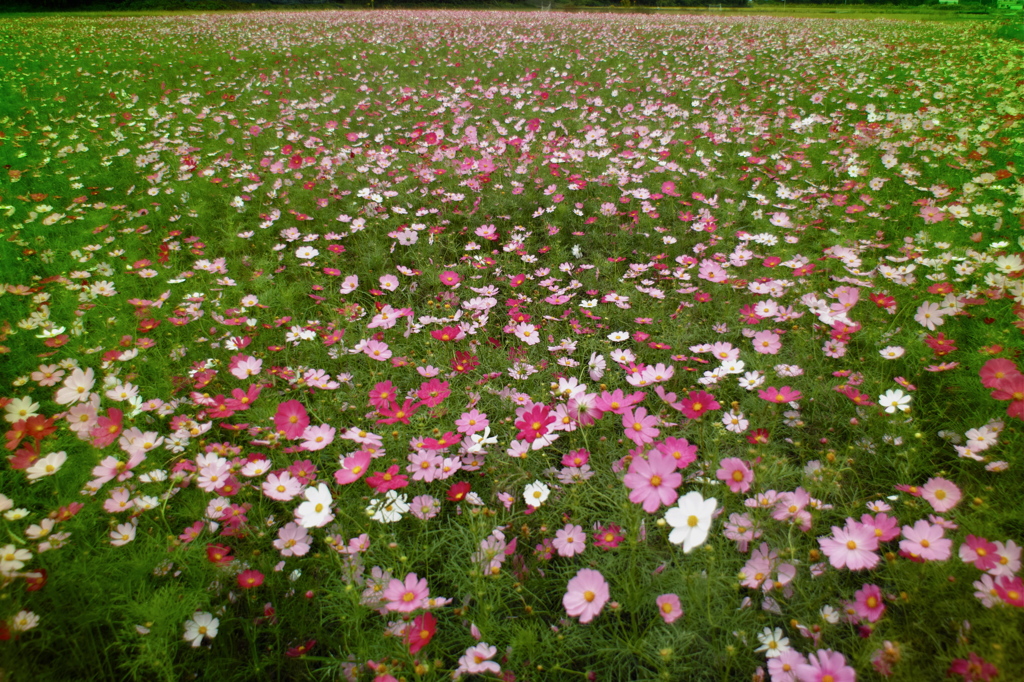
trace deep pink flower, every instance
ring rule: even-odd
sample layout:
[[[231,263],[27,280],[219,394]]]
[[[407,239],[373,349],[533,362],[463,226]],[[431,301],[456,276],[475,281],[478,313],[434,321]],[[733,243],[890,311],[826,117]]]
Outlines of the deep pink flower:
[[[459,274],[450,270],[448,270],[441,273],[439,277],[442,284],[449,286],[455,286],[462,280]]]
[[[556,417],[552,415],[549,406],[542,404],[536,404],[531,409],[524,412],[519,421],[515,421],[515,426],[520,429],[516,438],[531,443],[538,438],[547,434],[549,425],[555,421]]]
[[[966,563],[973,563],[978,570],[987,572],[997,564],[998,558],[998,546],[984,538],[969,534],[959,549],[959,558]]]
[[[695,391],[690,393],[688,397],[680,401],[680,410],[688,419],[697,419],[705,413],[709,411],[720,409],[721,405],[716,401],[713,395],[703,391]]]
[[[691,444],[684,438],[667,437],[661,442],[656,444],[655,447],[664,454],[671,456],[675,460],[677,469],[683,469],[696,460],[697,452],[697,446]]]
[[[657,450],[653,450],[647,454],[647,459],[639,457],[633,458],[623,482],[631,491],[629,498],[631,502],[642,505],[645,512],[654,513],[662,505],[671,506],[679,496],[676,490],[682,483],[682,476],[677,472],[676,459]]]
[[[788,386],[784,386],[781,388],[769,387],[758,392],[759,397],[767,401],[775,403],[786,403],[800,400],[802,394]]]
[[[882,616],[886,608],[880,588],[872,583],[864,586],[854,594],[855,602],[854,600],[853,607],[858,617],[868,620],[870,622],[877,622]]]
[[[390,407],[395,402],[397,395],[397,390],[389,379],[388,381],[378,382],[369,393],[369,404],[375,408]]]
[[[359,451],[342,460],[342,468],[336,471],[334,475],[336,482],[340,485],[344,485],[352,483],[360,478],[366,473],[371,457],[370,453],[363,451]]]
[[[374,474],[366,479],[366,483],[377,493],[384,493],[390,490],[395,490],[408,486],[408,480],[405,475],[399,473],[400,470],[398,465],[393,465],[383,472],[374,472]]]
[[[309,424],[309,418],[304,406],[298,400],[290,400],[280,404],[274,417],[275,428],[284,433],[284,437],[288,439],[296,439],[302,436],[303,431]]]
[[[983,385],[987,388],[997,388],[1003,380],[1015,377],[1021,374],[1016,365],[1012,361],[1003,358],[989,359],[982,368],[979,373]]]
[[[451,393],[449,382],[442,382],[435,378],[432,378],[428,381],[422,383],[416,394],[422,404],[428,407],[434,407],[441,404]]]
[[[579,616],[580,623],[588,623],[600,613],[609,598],[609,587],[602,574],[598,571],[590,569],[580,569],[574,578],[569,581],[566,593],[563,597],[563,604],[569,616],[574,617]]]
[[[955,659],[948,670],[947,677],[955,674],[963,676],[964,682],[988,682],[999,675],[999,671],[996,666],[986,661],[972,651],[969,654],[969,659]]]
[[[1024,581],[1019,577],[1014,577],[1003,575],[995,579],[994,585],[997,595],[1007,604],[1019,608],[1024,608]]]

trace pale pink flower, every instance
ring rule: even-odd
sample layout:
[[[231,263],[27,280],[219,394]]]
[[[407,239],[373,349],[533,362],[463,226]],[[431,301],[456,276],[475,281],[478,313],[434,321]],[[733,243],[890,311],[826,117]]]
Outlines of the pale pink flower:
[[[572,617],[578,616],[581,623],[588,623],[600,613],[609,598],[609,586],[599,571],[590,569],[580,569],[575,577],[569,581],[566,593],[563,597],[563,604],[568,615]]]
[[[676,490],[682,482],[682,476],[677,472],[676,459],[658,450],[653,450],[647,454],[647,459],[634,456],[623,482],[631,491],[629,497],[631,502],[642,505],[645,512],[654,513],[662,505],[672,505],[678,497]]]
[[[54,398],[55,402],[62,405],[83,402],[89,399],[89,393],[92,389],[95,383],[95,374],[91,367],[83,371],[77,368],[73,370],[71,375],[64,380],[63,387],[57,391]]]
[[[938,513],[943,513],[955,507],[962,497],[960,489],[953,483],[943,478],[932,477],[920,489],[921,495],[933,508]]]
[[[943,528],[938,525],[933,525],[922,519],[918,521],[912,526],[902,526],[903,538],[899,543],[900,550],[927,561],[931,560],[944,561],[952,555],[952,540],[943,537]]]
[[[586,534],[579,525],[567,524],[563,529],[556,531],[556,536],[552,543],[559,555],[563,557],[571,557],[584,551],[586,544]]]
[[[833,536],[818,539],[819,544],[833,567],[838,569],[845,568],[852,570],[870,569],[877,565],[880,557],[875,553],[878,548],[878,541],[872,529],[866,528],[861,524],[848,521],[847,525],[843,528],[832,526]]]
[[[422,607],[425,599],[429,596],[428,584],[426,579],[421,579],[414,573],[409,573],[404,580],[392,579],[382,593],[382,597],[387,601],[386,608],[390,611],[408,613]]]

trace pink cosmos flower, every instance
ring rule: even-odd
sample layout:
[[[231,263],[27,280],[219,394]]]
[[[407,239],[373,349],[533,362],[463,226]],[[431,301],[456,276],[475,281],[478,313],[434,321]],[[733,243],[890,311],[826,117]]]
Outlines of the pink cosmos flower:
[[[1019,376],[1020,372],[1015,364],[1011,360],[1000,358],[988,360],[982,368],[979,373],[983,385],[987,388],[997,388],[999,384],[1002,380]]]
[[[369,339],[363,348],[363,352],[372,359],[383,362],[389,359],[393,354],[386,343],[373,339]]]
[[[417,391],[416,395],[424,406],[429,407],[435,407],[440,404],[451,394],[449,382],[442,382],[432,377],[429,381],[423,382]]]
[[[602,412],[612,412],[616,414],[623,415],[632,406],[642,401],[645,396],[644,392],[638,392],[628,395],[624,394],[619,388],[611,393],[604,391],[596,400],[594,404],[596,408]]]
[[[580,569],[575,577],[569,581],[566,593],[563,597],[563,605],[570,617],[579,617],[581,623],[588,623],[600,613],[609,598],[609,587],[603,576],[599,571],[591,569]]]
[[[323,449],[332,443],[335,437],[336,430],[330,426],[325,424],[317,426],[307,426],[303,431],[301,437],[303,441],[300,445],[305,451],[315,451]]]
[[[634,458],[624,479],[624,483],[631,491],[629,498],[631,502],[642,505],[645,512],[654,513],[662,505],[671,506],[679,496],[676,490],[682,482],[682,476],[677,472],[676,459],[657,450],[653,450],[647,454],[647,459],[639,457]]]
[[[340,485],[344,485],[352,483],[360,478],[366,473],[371,457],[370,453],[365,451],[360,450],[342,461],[342,468],[336,471],[334,475],[336,482]]]
[[[760,354],[777,354],[782,346],[779,335],[769,331],[765,330],[756,333],[753,338],[753,347],[756,352]]]
[[[285,471],[280,473],[271,473],[263,483],[262,488],[264,495],[272,499],[280,501],[290,501],[302,491],[302,484],[288,472]]]
[[[953,483],[943,478],[934,477],[929,479],[921,489],[921,495],[933,508],[938,513],[943,513],[955,507],[962,497],[960,489]]]
[[[310,536],[306,528],[294,522],[289,522],[279,529],[277,539],[273,542],[273,546],[285,557],[296,556],[303,556],[310,550]]]
[[[674,458],[677,469],[683,469],[696,460],[697,452],[697,446],[691,444],[684,438],[667,437],[661,442],[654,446],[661,452]]]
[[[584,551],[586,544],[586,534],[579,525],[567,524],[563,529],[556,531],[556,536],[552,543],[560,556],[565,557],[571,557]]]
[[[389,380],[377,383],[369,393],[369,404],[376,408],[385,407],[389,407],[396,401],[397,391],[392,382]]]
[[[833,567],[838,569],[847,568],[851,570],[871,569],[878,563],[879,557],[875,552],[878,548],[878,541],[873,531],[857,523],[848,522],[845,528],[832,527],[833,537],[818,538],[819,544]]]
[[[961,560],[966,563],[973,563],[978,570],[987,572],[997,564],[998,557],[997,553],[998,549],[997,545],[984,538],[968,534],[958,553]]]
[[[555,420],[555,416],[551,414],[551,409],[545,404],[536,404],[530,409],[523,412],[521,418],[513,424],[520,430],[516,437],[517,440],[524,440],[530,443],[548,433],[549,427]]]
[[[795,390],[788,386],[784,386],[781,388],[769,387],[758,392],[759,397],[767,401],[775,403],[782,403],[798,401],[803,396],[800,392]]]
[[[514,327],[513,331],[516,337],[527,344],[532,346],[540,342],[540,335],[535,325],[525,322],[521,322]]]
[[[703,391],[694,391],[689,394],[687,398],[680,401],[680,410],[688,419],[697,419],[705,413],[711,411],[719,409],[721,406],[715,399],[713,395]]]
[[[474,408],[468,412],[464,412],[456,422],[457,430],[459,433],[470,434],[481,431],[488,427],[490,423],[488,417],[485,413],[480,412]]]
[[[387,602],[386,606],[387,610],[405,613],[411,612],[422,607],[429,594],[427,580],[418,578],[417,574],[409,573],[404,580],[392,579],[381,595]]]
[[[304,430],[309,424],[309,418],[304,406],[298,400],[290,400],[280,404],[274,417],[275,428],[284,433],[284,437],[288,439],[296,439],[301,437]]]
[[[902,530],[904,538],[899,544],[900,550],[909,554],[913,557],[922,559],[926,561],[932,560],[943,561],[949,558],[952,552],[952,540],[943,537],[943,528],[938,525],[933,525],[922,519],[917,522],[912,526],[903,526]]]
[[[819,650],[811,654],[806,664],[801,664],[796,667],[796,674],[799,682],[856,682],[856,676],[855,669],[847,665],[843,654],[829,650]]]
[[[479,675],[489,673],[497,674],[501,672],[500,665],[491,659],[496,655],[497,649],[484,641],[467,649],[465,653],[459,660],[459,664],[456,673],[464,673],[472,675]]]
[[[995,542],[996,548],[996,564],[987,572],[994,576],[1013,575],[1021,568],[1021,547],[1017,545],[1013,540],[1009,540],[1005,543],[998,541]]]
[[[997,594],[1006,604],[1019,608],[1024,608],[1024,581],[1019,577],[1004,576],[997,577],[994,583],[994,587]]]
[[[446,270],[439,275],[440,282],[447,286],[453,287],[461,282],[461,278],[459,274],[450,270]]]
[[[750,490],[752,481],[754,477],[753,472],[745,462],[738,458],[725,458],[720,463],[721,467],[716,471],[716,477],[727,485],[733,493],[745,493]]]
[[[853,605],[856,615],[871,622],[877,622],[882,616],[886,608],[880,588],[874,584],[863,585],[861,589],[854,593],[855,600]]]
[[[975,652],[971,651],[968,659],[957,659],[953,660],[951,665],[947,672],[947,676],[958,675],[962,676],[964,682],[988,682],[999,675],[999,671],[998,667],[979,656]]]
[[[778,657],[770,658],[767,663],[769,673],[771,677],[771,682],[799,682],[796,673],[796,669],[801,665],[807,665],[807,658],[801,653],[795,650],[791,649],[781,653]]]
[[[636,410],[627,410],[623,415],[622,422],[626,436],[639,446],[652,442],[660,434],[660,430],[655,426],[658,422],[658,418],[653,415],[649,415],[644,407],[637,407]]]
[[[661,595],[655,600],[658,607],[659,614],[663,619],[665,623],[670,624],[674,622],[684,615],[684,613],[681,607],[679,598],[676,594],[671,593]]]

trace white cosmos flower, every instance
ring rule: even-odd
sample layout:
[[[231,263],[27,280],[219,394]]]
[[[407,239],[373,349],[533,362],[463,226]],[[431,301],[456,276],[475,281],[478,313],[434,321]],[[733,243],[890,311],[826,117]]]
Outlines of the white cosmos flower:
[[[366,509],[371,519],[383,523],[391,523],[399,521],[405,513],[409,511],[410,507],[408,503],[408,499],[406,495],[397,493],[395,490],[388,491],[383,499],[372,499],[370,504]]]
[[[326,484],[320,483],[316,488],[310,487],[306,488],[304,495],[307,501],[299,505],[295,512],[296,521],[305,528],[322,527],[334,519],[331,509],[333,498]]]
[[[527,505],[535,508],[541,506],[548,498],[550,494],[550,488],[538,480],[536,480],[528,485],[524,491],[524,498]]]
[[[909,405],[911,401],[911,396],[904,394],[900,389],[890,389],[879,397],[879,404],[884,407],[887,413],[892,414],[898,409],[905,412],[910,410]]]
[[[688,553],[698,546],[704,543],[708,535],[712,519],[717,503],[715,498],[704,499],[697,491],[691,491],[679,499],[675,507],[670,508],[664,518],[673,528],[669,536],[669,541],[675,544],[682,544],[684,553]]]
[[[884,358],[889,359],[895,359],[903,356],[905,351],[903,347],[897,346],[889,346],[879,351],[880,355]]]
[[[788,638],[784,637],[781,628],[771,628],[767,627],[757,636],[761,644],[754,652],[764,652],[767,658],[775,658],[780,656],[784,653],[791,650]]]
[[[622,331],[617,331],[607,335],[608,339],[614,342],[618,342],[625,341],[629,339],[629,333]]]
[[[193,647],[199,647],[204,638],[213,638],[217,635],[219,624],[219,620],[210,613],[206,612],[196,612],[190,620],[186,621],[184,639],[190,642]]]

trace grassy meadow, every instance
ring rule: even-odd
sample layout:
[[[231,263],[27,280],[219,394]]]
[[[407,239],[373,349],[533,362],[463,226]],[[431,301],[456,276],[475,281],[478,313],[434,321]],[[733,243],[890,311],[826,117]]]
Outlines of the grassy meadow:
[[[0,678],[13,681],[70,680],[756,680],[814,682],[1024,679],[1024,433],[1024,53],[981,22],[844,21],[840,18],[438,11],[323,12],[0,18],[0,390],[6,462],[0,468]]]

